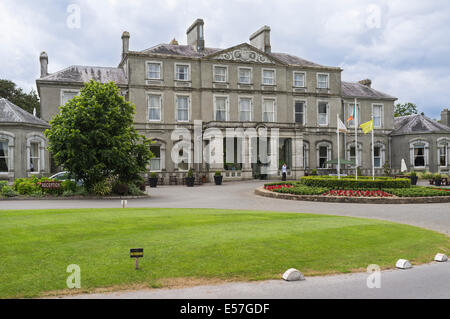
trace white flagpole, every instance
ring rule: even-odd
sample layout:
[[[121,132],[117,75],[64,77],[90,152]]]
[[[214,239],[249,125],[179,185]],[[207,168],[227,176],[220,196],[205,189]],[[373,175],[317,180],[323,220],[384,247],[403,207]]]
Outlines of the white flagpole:
[[[339,129],[339,114],[337,114],[337,123],[336,121],[337,127],[337,138],[338,158],[338,162],[337,166],[338,170],[338,179],[340,179],[340,146]]]
[[[355,113],[355,117],[354,121],[355,127],[355,156],[356,172],[355,177],[356,175],[356,181],[358,178],[358,154],[357,147],[358,149],[357,138],[358,119],[358,110],[357,105],[357,101],[356,97],[354,101]]]
[[[375,174],[374,159],[374,133],[373,120],[373,116],[372,118],[372,170],[373,180],[375,179],[374,174]]]

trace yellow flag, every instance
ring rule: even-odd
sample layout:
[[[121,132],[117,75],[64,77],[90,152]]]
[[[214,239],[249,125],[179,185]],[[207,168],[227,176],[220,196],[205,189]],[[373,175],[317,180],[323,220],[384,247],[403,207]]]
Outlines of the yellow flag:
[[[362,124],[360,126],[362,129],[364,133],[364,134],[369,133],[373,130],[373,118],[372,120]]]

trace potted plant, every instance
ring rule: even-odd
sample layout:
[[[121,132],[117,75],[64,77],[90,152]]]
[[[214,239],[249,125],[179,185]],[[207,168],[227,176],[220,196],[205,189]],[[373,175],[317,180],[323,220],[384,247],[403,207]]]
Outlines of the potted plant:
[[[386,176],[390,176],[391,174],[391,170],[390,166],[388,162],[385,162],[383,166],[384,174]]]
[[[441,174],[438,173],[434,175],[434,185],[437,186],[441,186],[442,178]]]
[[[193,187],[194,185],[195,179],[192,168],[190,169],[189,170],[187,174],[186,181],[186,185],[189,187]]]
[[[222,176],[220,171],[216,171],[214,176],[214,180],[216,185],[221,185],[223,180],[223,176]]]
[[[157,186],[158,180],[158,176],[155,172],[151,172],[153,173],[150,173],[150,177],[148,178],[149,184],[151,188],[156,188]]]
[[[418,180],[418,177],[415,171],[411,171],[410,176],[411,181],[411,185],[416,185]]]

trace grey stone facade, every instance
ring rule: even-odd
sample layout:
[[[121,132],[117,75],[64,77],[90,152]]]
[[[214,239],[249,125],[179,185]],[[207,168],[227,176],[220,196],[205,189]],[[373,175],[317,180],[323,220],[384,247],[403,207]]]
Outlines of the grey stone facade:
[[[280,133],[280,145],[284,145],[282,159],[288,163],[288,178],[297,178],[314,168],[325,173],[328,169],[321,164],[325,161],[337,158],[337,115],[344,122],[348,117],[356,97],[359,109],[359,123],[369,121],[375,111],[378,124],[375,128],[375,145],[377,149],[377,174],[383,174],[382,166],[386,162],[392,163],[395,168],[399,160],[392,146],[393,140],[399,137],[390,135],[395,129],[393,109],[396,98],[373,89],[369,79],[355,84],[341,81],[342,68],[317,64],[290,54],[273,52],[270,42],[270,28],[266,25],[250,36],[250,44],[244,43],[226,49],[210,48],[206,46],[203,20],[198,19],[187,29],[187,45],[178,45],[175,40],[168,44],[160,44],[141,51],[130,51],[130,33],[124,32],[122,36],[123,49],[119,66],[108,68],[84,66],[73,66],[52,74],[48,74],[48,57],[44,51],[41,55],[41,78],[36,81],[41,101],[41,112],[43,120],[48,121],[58,112],[58,107],[76,94],[87,80],[93,79],[102,82],[114,81],[128,100],[136,105],[135,126],[140,132],[156,142],[158,158],[152,161],[152,168],[168,181],[172,174],[183,175],[189,166],[210,177],[217,170],[224,171],[225,179],[249,179],[255,176],[255,164],[245,163],[241,165],[221,165],[191,164],[186,166],[174,164],[171,158],[171,151],[175,143],[171,138],[173,129],[182,127],[193,131],[195,119],[202,121],[203,130],[214,126],[223,130],[227,128],[278,128]],[[363,173],[369,174],[371,170],[371,138],[359,129],[357,154]],[[339,157],[350,159],[355,157],[353,129],[341,136]],[[210,141],[204,140],[200,145],[204,147]],[[279,172],[272,177],[278,179]]]
[[[34,175],[39,177],[50,174],[49,157],[47,149],[47,141],[43,134],[44,130],[50,127],[48,123],[30,114],[4,98],[0,98],[0,180],[7,180],[11,182],[16,178],[30,177]]]

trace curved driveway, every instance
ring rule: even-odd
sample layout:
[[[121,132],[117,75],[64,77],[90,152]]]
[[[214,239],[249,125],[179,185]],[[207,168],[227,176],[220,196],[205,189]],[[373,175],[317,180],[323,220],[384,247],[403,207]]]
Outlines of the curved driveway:
[[[155,289],[126,292],[80,295],[72,296],[72,298],[449,298],[450,268],[449,262],[445,263],[418,266],[409,271],[393,270],[382,272],[382,289],[368,289],[366,284],[367,274],[363,273],[309,278],[304,282],[288,283],[281,281],[269,281],[242,283],[232,283],[214,286],[203,286],[180,289]],[[128,200],[128,207],[206,208],[233,209],[249,209],[258,210],[326,214],[381,219],[427,228],[450,235],[450,203],[426,204],[360,204],[309,202],[294,201],[261,197],[254,194],[254,189],[263,185],[262,181],[250,181],[248,182],[232,182],[219,186],[208,184],[191,188],[184,186],[160,186],[149,191],[151,198],[145,199]],[[107,208],[120,207],[120,200],[32,200],[28,201],[0,201],[0,209],[38,209],[61,208]]]
[[[184,186],[160,186],[149,191],[151,198],[143,199],[128,200],[128,207],[156,207],[179,208],[208,208],[231,209],[245,209],[292,212],[326,214],[381,219],[427,228],[450,235],[450,203],[424,204],[359,204],[294,201],[261,197],[254,194],[254,189],[263,185],[262,181],[249,181],[247,182],[230,182],[220,186],[208,184],[191,188]],[[120,200],[36,200],[31,201],[0,201],[0,209],[38,209],[61,208],[107,208],[120,207]]]

